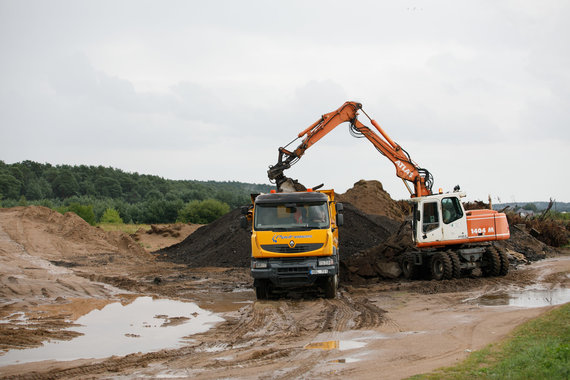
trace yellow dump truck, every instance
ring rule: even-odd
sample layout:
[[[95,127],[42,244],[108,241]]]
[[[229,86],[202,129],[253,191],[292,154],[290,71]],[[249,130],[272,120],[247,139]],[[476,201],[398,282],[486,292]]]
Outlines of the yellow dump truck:
[[[251,245],[252,249],[251,266],[251,274],[254,280],[257,299],[269,299],[274,291],[290,288],[315,287],[322,289],[326,298],[335,298],[339,279],[339,239],[338,228],[343,224],[342,204],[334,201],[334,190],[325,190],[313,191],[309,189],[308,191],[252,195],[252,206],[242,208],[242,226],[251,225]]]

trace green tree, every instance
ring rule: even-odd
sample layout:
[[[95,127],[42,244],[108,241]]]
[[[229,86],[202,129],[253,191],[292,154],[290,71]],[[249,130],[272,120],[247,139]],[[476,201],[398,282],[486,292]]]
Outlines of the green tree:
[[[113,208],[109,208],[107,209],[106,209],[101,218],[100,223],[117,224],[123,224],[123,221],[118,211]]]
[[[214,199],[207,199],[203,201],[194,200],[185,205],[179,212],[177,222],[187,223],[189,222],[193,223],[206,224],[215,220],[230,211],[229,205],[218,200]]]
[[[73,196],[78,194],[79,190],[79,185],[72,172],[68,169],[64,169],[59,171],[52,184],[52,186],[55,196],[56,196],[62,199]]]
[[[83,219],[88,223],[94,226],[96,221],[95,216],[92,205],[82,205],[78,203],[72,203],[68,206],[63,208],[62,212],[61,208],[57,210],[63,213],[66,212],[73,212]]]
[[[113,198],[118,198],[122,196],[122,189],[120,183],[116,179],[108,177],[100,177],[95,182],[95,186],[98,191],[100,195]]]
[[[0,174],[0,193],[2,193],[6,199],[18,199],[20,195],[20,192],[22,185],[20,181],[10,174],[5,172]]]
[[[535,212],[535,213],[538,212],[537,206],[533,203],[528,203],[521,207],[525,210],[529,210]]]
[[[26,190],[25,195],[27,199],[34,200],[39,200],[43,198],[44,198],[43,191],[42,193],[42,188],[38,180],[34,179],[33,179],[31,180],[30,180],[26,188]]]

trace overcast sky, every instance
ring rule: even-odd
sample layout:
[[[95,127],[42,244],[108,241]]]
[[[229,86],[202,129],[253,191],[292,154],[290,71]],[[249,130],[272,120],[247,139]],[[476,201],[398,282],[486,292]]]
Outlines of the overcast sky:
[[[570,202],[570,22],[569,1],[435,1],[431,0],[377,1],[216,1],[44,1],[0,0],[0,160],[9,163],[31,160],[43,163],[101,165],[173,179],[224,180],[267,183],[266,168],[277,161],[277,148],[286,144],[323,114],[335,110],[346,100],[357,100],[418,163],[433,173],[436,187],[449,191],[458,183],[471,199],[517,202],[554,199]],[[285,173],[310,187],[321,183],[342,193],[360,179],[378,179],[395,199],[409,196],[392,163],[378,153],[366,139],[354,139],[344,123],[308,150],[303,158]],[[370,126],[363,114],[359,120]]]

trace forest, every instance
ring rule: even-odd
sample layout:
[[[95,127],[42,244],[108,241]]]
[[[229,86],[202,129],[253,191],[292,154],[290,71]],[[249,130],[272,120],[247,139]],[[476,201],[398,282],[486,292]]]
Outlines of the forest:
[[[231,181],[168,180],[158,176],[124,172],[119,169],[101,166],[72,165],[54,165],[29,161],[7,164],[0,160],[0,207],[39,205],[51,208],[62,212],[71,211],[75,212],[91,224],[96,224],[105,216],[118,214],[124,223],[172,223],[177,221],[199,223],[208,223],[232,209],[250,203],[250,193],[269,192],[272,186],[267,184],[255,184]]]

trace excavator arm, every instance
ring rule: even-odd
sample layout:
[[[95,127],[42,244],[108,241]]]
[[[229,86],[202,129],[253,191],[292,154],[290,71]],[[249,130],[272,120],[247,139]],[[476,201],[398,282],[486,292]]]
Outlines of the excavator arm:
[[[412,161],[408,153],[390,138],[375,120],[371,119],[362,109],[362,104],[355,102],[347,101],[338,109],[324,115],[314,123],[298,134],[297,138],[284,147],[279,147],[278,162],[274,165],[269,167],[268,176],[271,181],[275,181],[278,191],[281,191],[282,186],[288,179],[283,172],[291,167],[304,155],[305,151],[340,124],[349,121],[351,134],[356,137],[368,139],[380,153],[387,157],[396,166],[396,175],[402,179],[412,197],[424,196],[432,194],[433,179],[429,171],[420,167]],[[363,124],[357,118],[359,109],[367,116],[379,134]],[[294,151],[285,148],[299,138],[303,139]],[[413,185],[411,189],[409,183]]]

